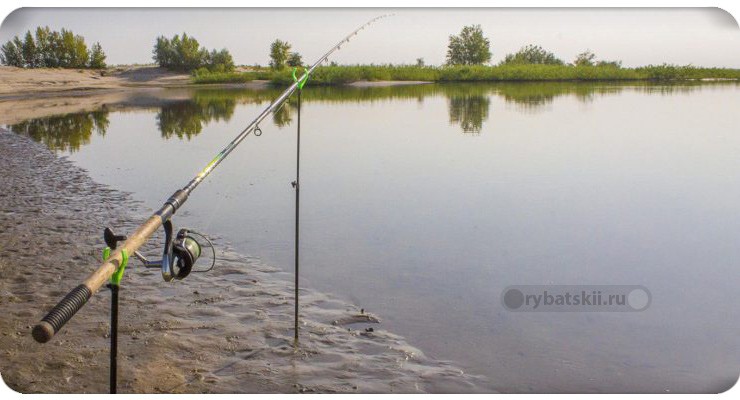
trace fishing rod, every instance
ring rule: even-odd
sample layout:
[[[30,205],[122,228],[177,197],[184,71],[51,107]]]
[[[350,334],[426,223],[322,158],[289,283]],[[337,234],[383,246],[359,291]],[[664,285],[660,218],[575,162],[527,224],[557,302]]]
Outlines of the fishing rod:
[[[46,343],[69,321],[106,282],[113,277],[119,281],[130,255],[134,255],[142,261],[146,267],[160,267],[163,279],[168,282],[174,279],[184,279],[192,270],[192,266],[200,255],[200,247],[190,230],[182,229],[173,235],[172,215],[187,201],[190,194],[250,133],[261,134],[258,124],[283,104],[322,62],[328,62],[328,57],[364,29],[378,20],[389,15],[382,15],[367,22],[346,36],[323,55],[265,109],[222,150],[186,185],[172,194],[158,210],[154,213],[129,236],[116,235],[107,227],[104,234],[105,240],[111,250],[102,264],[79,285],[73,289],[46,314],[39,323],[34,326],[31,334],[38,343]],[[162,259],[158,261],[149,261],[137,251],[160,227],[164,227],[165,241]],[[122,246],[116,246],[122,241]]]

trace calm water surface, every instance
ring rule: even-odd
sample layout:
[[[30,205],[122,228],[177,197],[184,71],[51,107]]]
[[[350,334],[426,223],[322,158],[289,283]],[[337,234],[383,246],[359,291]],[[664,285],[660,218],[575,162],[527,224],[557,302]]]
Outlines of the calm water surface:
[[[487,376],[502,391],[579,391],[716,392],[730,387],[740,372],[738,287],[740,251],[740,86],[732,84],[677,86],[541,84],[480,85],[433,85],[387,88],[306,88],[302,112],[301,231],[302,280],[306,285],[338,295],[384,318],[381,327],[403,335],[429,355],[458,362],[470,372]],[[153,208],[185,183],[279,93],[275,90],[194,90],[180,93],[182,98],[144,107],[108,107],[92,113],[52,117],[14,125],[13,129],[30,134],[90,171],[94,179],[130,193]],[[263,136],[248,138],[191,197],[174,222],[223,237],[243,252],[292,271],[295,152],[295,104],[289,104],[262,124]],[[651,308],[639,313],[511,313],[500,304],[501,293],[506,286],[541,284],[641,284],[652,292]]]

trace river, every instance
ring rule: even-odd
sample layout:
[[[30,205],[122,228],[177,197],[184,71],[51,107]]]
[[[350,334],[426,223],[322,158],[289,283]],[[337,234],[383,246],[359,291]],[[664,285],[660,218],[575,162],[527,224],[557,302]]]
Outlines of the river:
[[[382,317],[382,328],[401,335],[428,355],[453,361],[472,373],[485,376],[497,390],[509,392],[718,392],[734,384],[740,370],[738,288],[740,176],[740,85],[720,83],[661,85],[637,84],[509,83],[505,84],[438,84],[386,87],[305,87],[302,106],[301,203],[301,281],[308,287],[340,297]],[[184,185],[279,93],[279,89],[166,89],[162,99],[125,105],[108,104],[90,112],[49,116],[8,126],[17,133],[25,133],[87,170],[94,180],[124,191],[151,208],[159,206],[174,190]],[[296,105],[294,100],[261,124],[262,136],[251,136],[202,184],[174,219],[177,226],[187,226],[230,242],[237,251],[289,272],[293,271],[293,241]],[[511,313],[501,304],[502,292],[511,285],[642,285],[653,295],[650,307],[640,312]]]

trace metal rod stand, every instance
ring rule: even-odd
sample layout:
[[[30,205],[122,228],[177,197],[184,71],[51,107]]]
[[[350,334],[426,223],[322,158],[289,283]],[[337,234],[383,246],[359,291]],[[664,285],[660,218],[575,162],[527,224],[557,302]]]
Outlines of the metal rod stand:
[[[300,189],[300,134],[301,112],[301,94],[302,90],[298,90],[297,97],[297,136],[296,159],[296,179],[294,183],[295,193],[295,247],[294,251],[295,257],[295,299],[294,322],[294,338],[296,346],[299,340],[299,211]]]
[[[106,285],[111,289],[111,315],[110,348],[110,394],[117,394],[117,353],[118,343],[117,339],[118,333],[118,315],[119,293],[120,286],[115,284],[110,284]]]

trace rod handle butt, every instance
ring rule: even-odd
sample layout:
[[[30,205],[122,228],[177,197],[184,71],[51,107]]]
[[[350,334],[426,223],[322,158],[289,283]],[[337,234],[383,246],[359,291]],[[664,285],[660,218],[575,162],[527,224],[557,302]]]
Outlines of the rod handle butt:
[[[92,295],[92,291],[85,285],[81,284],[68,293],[32,330],[32,335],[35,340],[40,343],[47,343],[86,303]]]

